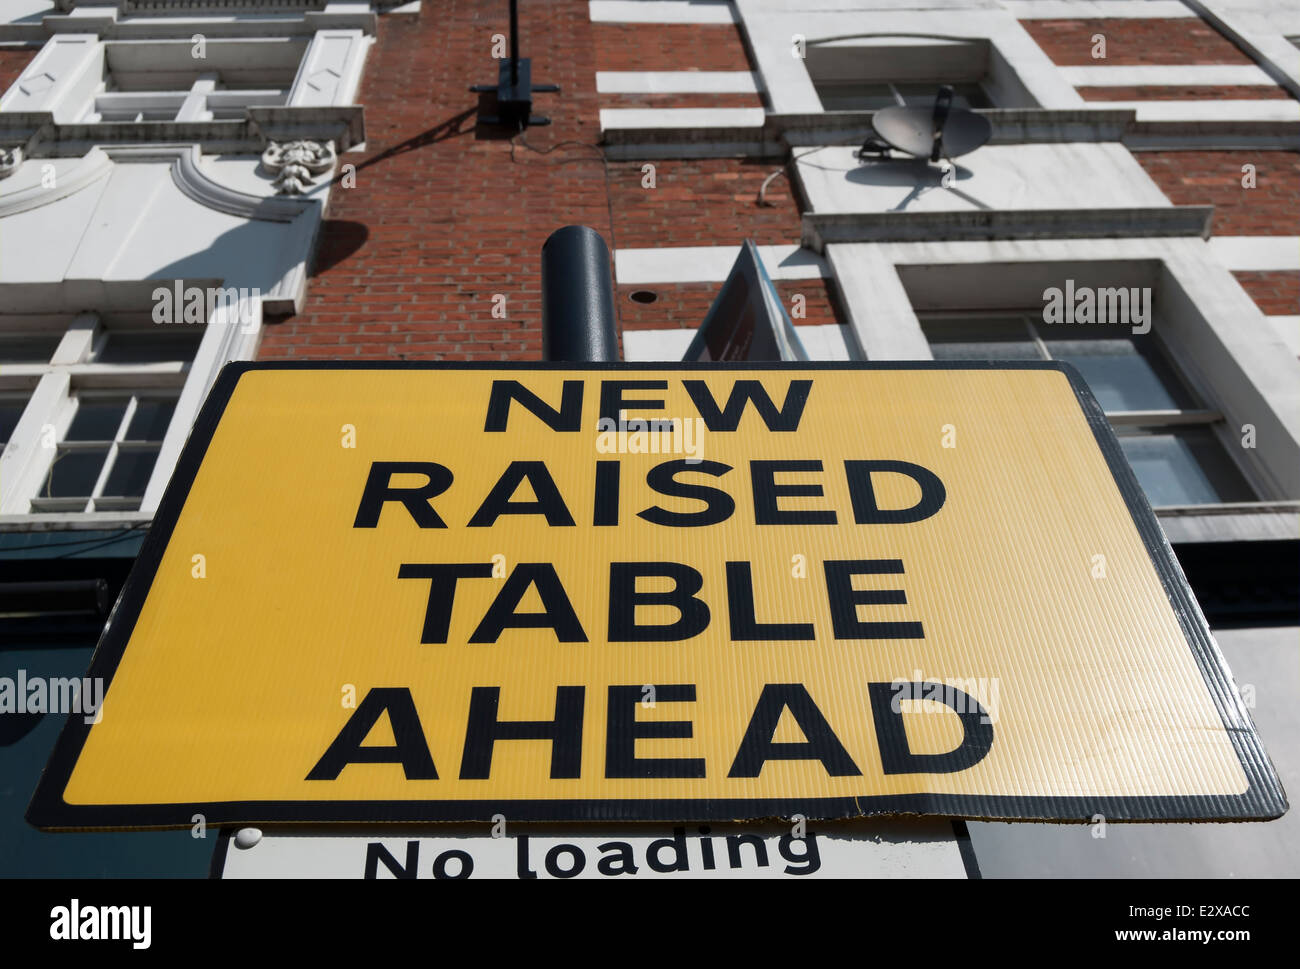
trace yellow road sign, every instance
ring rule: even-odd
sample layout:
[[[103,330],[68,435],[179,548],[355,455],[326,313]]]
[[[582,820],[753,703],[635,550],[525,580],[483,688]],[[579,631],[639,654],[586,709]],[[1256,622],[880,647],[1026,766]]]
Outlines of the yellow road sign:
[[[989,818],[1258,819],[1282,814],[1286,799],[1198,608],[1098,406],[1073,370],[1058,364],[896,364],[779,366],[230,365],[205,405],[90,670],[109,680],[99,721],[69,720],[28,814],[41,827],[150,826],[288,821],[559,820],[826,818],[897,812]]]

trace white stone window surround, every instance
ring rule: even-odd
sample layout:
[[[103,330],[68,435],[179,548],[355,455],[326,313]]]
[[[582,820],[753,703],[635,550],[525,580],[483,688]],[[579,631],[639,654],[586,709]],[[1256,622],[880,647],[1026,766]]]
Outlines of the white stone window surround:
[[[856,46],[879,55],[916,55],[920,69],[929,74],[942,70],[954,52],[966,51],[966,61],[983,51],[987,59],[984,85],[998,108],[1035,107],[1047,109],[1079,109],[1086,104],[1015,17],[1002,9],[854,9],[852,4],[830,3],[817,10],[795,10],[781,0],[735,0],[735,9],[775,115],[815,114],[824,111],[806,62],[794,54],[794,37],[803,36],[808,49],[821,45]]]
[[[1148,408],[1118,407],[1093,388],[1109,422],[1118,436],[1139,442],[1150,435],[1178,435],[1188,432],[1210,437],[1218,453],[1189,450],[1188,456],[1205,473],[1209,487],[1229,496],[1214,502],[1200,502],[1194,507],[1217,506],[1230,502],[1247,504],[1258,500],[1253,492],[1238,490],[1241,482],[1235,479],[1237,436],[1218,411],[1207,408],[1170,364],[1169,354],[1157,331],[1147,337],[1131,335],[1128,326],[1044,326],[1042,306],[1029,304],[989,309],[917,311],[924,329],[929,333],[932,351],[947,340],[973,339],[982,350],[964,349],[959,359],[976,359],[990,350],[987,336],[980,333],[981,322],[991,320],[996,332],[1019,342],[1021,351],[1032,352],[1038,360],[1059,360],[1063,340],[1074,346],[1096,339],[1128,342],[1151,369],[1152,383],[1140,383],[1139,396],[1147,398]],[[1124,283],[1142,282],[1148,268],[1135,263],[1139,276]],[[1147,496],[1156,507],[1168,507],[1172,502],[1159,503],[1149,491]],[[1152,407],[1159,395],[1168,397],[1164,407]],[[1105,364],[1096,356],[1092,361],[1101,365],[1104,380]],[[924,273],[929,267],[908,267]],[[941,328],[937,334],[929,329],[937,324]]]
[[[807,43],[804,64],[825,108],[824,93],[833,86],[861,84],[914,84],[925,82],[933,84],[978,85],[995,107],[1037,107],[1032,99],[1014,80],[986,40],[929,35],[924,36],[865,34],[853,37],[828,39]]]
[[[973,212],[983,210],[1033,212],[1111,210],[1173,210],[1166,196],[1127,149],[1117,142],[1053,142],[987,145],[954,160],[955,170],[945,186],[943,169],[907,159],[862,162],[853,146],[793,146],[792,163],[800,190],[808,203],[807,216],[875,216]]]
[[[1080,286],[1152,286],[1155,317],[1152,329],[1173,364],[1205,407],[1222,414],[1229,429],[1255,426],[1257,447],[1232,451],[1252,488],[1263,502],[1300,501],[1300,365],[1268,321],[1203,239],[1186,236],[1130,239],[1041,239],[827,244],[825,254],[839,289],[845,314],[868,360],[932,360],[930,348],[917,317],[916,309],[974,309],[1041,304],[1043,290],[1073,277]]]
[[[218,308],[213,318],[197,324],[171,324],[178,327],[202,326],[202,335],[191,359],[143,363],[96,363],[95,353],[103,344],[106,333],[141,330],[141,320],[147,328],[153,311],[153,291],[167,281],[148,281],[105,288],[114,310],[27,314],[0,318],[0,332],[63,330],[52,359],[43,363],[13,363],[0,368],[0,395],[26,397],[26,406],[0,457],[0,524],[108,524],[148,520],[155,511],[201,404],[222,366],[229,361],[253,359],[260,330],[261,308],[259,297],[247,293],[238,304]],[[30,511],[46,478],[57,449],[47,445],[52,427],[54,440],[61,442],[74,415],[78,394],[100,395],[173,394],[177,402],[137,512],[111,508],[88,511]],[[29,287],[20,299],[23,304],[52,306],[76,297],[57,285],[38,287],[46,297]],[[220,280],[186,280],[186,286],[221,286]]]
[[[198,145],[97,146],[79,159],[31,159],[0,188],[0,287],[40,280],[104,281],[117,287],[131,280],[171,279],[168,267],[180,258],[184,278],[220,277],[233,286],[259,289],[266,313],[298,312],[304,300],[311,247],[328,203],[330,184],[325,179],[294,198],[278,195],[254,156],[202,156]],[[243,236],[238,246],[217,246],[222,236],[235,229]],[[42,179],[46,165],[57,171],[57,182],[48,187]],[[0,301],[0,310],[15,308]]]
[[[51,112],[57,124],[119,120],[133,109],[149,120],[199,121],[228,116],[252,106],[320,107],[352,105],[357,92],[370,39],[359,29],[331,29],[304,36],[208,38],[203,43],[204,58],[192,57],[196,48],[191,36],[135,40],[102,39],[94,34],[60,33],[50,38],[22,74],[0,98],[0,112]]]

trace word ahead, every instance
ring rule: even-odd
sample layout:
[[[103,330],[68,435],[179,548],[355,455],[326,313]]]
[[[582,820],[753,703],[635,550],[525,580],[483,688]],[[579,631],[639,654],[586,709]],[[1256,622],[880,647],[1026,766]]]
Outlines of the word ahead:
[[[886,814],[1078,821],[1260,819],[1286,809],[1280,786],[1188,588],[1100,410],[1075,373],[1060,364],[930,364],[654,367],[230,365],[207,399],[88,673],[106,682],[102,717],[69,720],[28,812],[42,828],[171,826],[339,822],[577,823],[659,821],[667,832],[797,815],[810,822]],[[617,850],[577,841],[529,842],[523,834],[512,863],[523,878],[656,870],[678,841]],[[466,848],[410,843],[372,855],[385,871],[465,878],[488,861]],[[778,834],[768,858],[813,849]]]

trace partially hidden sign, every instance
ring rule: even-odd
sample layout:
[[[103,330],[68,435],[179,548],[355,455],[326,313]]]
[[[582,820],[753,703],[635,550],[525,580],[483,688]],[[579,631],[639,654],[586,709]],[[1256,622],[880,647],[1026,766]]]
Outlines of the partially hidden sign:
[[[1101,412],[1076,373],[1062,364],[893,364],[771,365],[229,365],[202,411],[90,669],[108,682],[99,721],[70,718],[28,812],[40,827],[147,826],[321,821],[688,821],[910,814],[1050,820],[1268,819],[1287,809],[1278,780],[1188,587]]]

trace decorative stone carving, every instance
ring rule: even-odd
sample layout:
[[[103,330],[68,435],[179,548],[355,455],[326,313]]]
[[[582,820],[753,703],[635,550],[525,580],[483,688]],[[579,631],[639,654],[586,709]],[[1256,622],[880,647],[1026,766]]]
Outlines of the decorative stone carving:
[[[314,187],[314,178],[331,170],[335,164],[336,156],[332,142],[323,143],[303,140],[282,143],[271,142],[262,155],[262,165],[275,176],[273,182],[279,194],[298,195]]]
[[[23,160],[23,152],[21,147],[0,147],[0,180],[12,175],[21,165]]]

